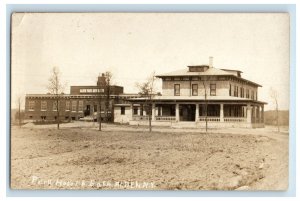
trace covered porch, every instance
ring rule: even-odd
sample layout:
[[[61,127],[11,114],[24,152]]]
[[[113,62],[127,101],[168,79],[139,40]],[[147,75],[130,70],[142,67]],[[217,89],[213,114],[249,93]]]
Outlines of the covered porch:
[[[200,100],[196,102],[182,101],[171,102],[153,101],[151,104],[142,102],[131,104],[132,116],[131,124],[140,124],[144,121],[146,123],[150,117],[154,125],[171,125],[189,122],[197,127],[205,126],[207,121],[210,127],[249,127],[253,128],[264,127],[264,103],[261,102],[247,101],[242,102],[238,101],[221,101],[205,102]]]

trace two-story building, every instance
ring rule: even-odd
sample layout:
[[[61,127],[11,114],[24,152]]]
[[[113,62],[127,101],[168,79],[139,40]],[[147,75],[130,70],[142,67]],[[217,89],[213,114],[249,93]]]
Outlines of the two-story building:
[[[186,124],[197,127],[205,127],[206,121],[209,128],[218,127],[244,127],[255,128],[264,126],[264,102],[258,100],[258,89],[261,85],[241,77],[242,72],[238,70],[226,69],[219,69],[212,66],[212,58],[210,58],[210,65],[204,65],[189,66],[185,69],[172,72],[156,76],[162,79],[162,95],[151,97],[151,110],[147,109],[149,106],[149,98],[129,98],[130,104],[115,105],[115,115],[124,117],[115,120],[123,120],[118,123],[129,123],[133,125],[147,125],[150,112],[153,125],[168,125],[173,126]]]

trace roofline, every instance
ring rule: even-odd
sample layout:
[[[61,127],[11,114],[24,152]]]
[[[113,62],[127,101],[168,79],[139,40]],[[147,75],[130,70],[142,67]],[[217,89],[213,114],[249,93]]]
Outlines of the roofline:
[[[169,98],[171,99],[166,98],[168,99],[153,99],[150,101],[155,102],[169,102],[171,101],[175,103],[178,102],[207,102],[209,105],[209,103],[222,102],[231,102],[233,101],[238,102],[242,102],[246,103],[249,102],[253,103],[268,104],[267,102],[255,100],[249,99],[239,100],[241,99],[231,99],[233,100],[227,99],[222,99],[216,100],[212,99],[208,100],[205,101],[204,99],[198,100],[200,99],[183,100],[185,99],[175,99]],[[136,99],[128,99],[128,101],[133,102],[145,101],[148,98],[140,98]]]
[[[243,78],[235,76],[236,75],[229,74],[231,75],[226,74],[222,75],[223,74],[219,75],[156,75],[155,77],[159,78],[168,77],[192,77],[207,76],[229,76],[234,77],[238,79],[242,80],[246,82],[250,82],[248,83],[255,85],[259,87],[261,87],[263,86],[259,84]]]
[[[94,85],[73,85],[69,87],[93,87],[98,88],[102,86]],[[110,85],[110,87],[122,87],[124,86],[114,85]]]
[[[230,71],[234,71],[238,72],[243,73],[243,72],[239,70],[229,69],[221,69],[219,70]]]

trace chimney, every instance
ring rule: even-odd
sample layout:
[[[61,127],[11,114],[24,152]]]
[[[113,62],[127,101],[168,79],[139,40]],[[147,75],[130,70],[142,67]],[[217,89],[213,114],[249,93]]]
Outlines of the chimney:
[[[213,57],[210,56],[209,59],[209,68],[213,67]]]

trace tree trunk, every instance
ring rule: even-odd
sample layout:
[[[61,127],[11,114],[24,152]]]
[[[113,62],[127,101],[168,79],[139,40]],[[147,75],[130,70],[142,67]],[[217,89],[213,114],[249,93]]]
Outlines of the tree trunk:
[[[57,109],[56,107],[57,111],[57,129],[61,128],[60,127],[60,122],[59,109],[59,101],[57,98]]]
[[[149,132],[152,132],[152,121],[151,116],[152,118],[151,112],[150,103],[149,105],[148,109],[149,107],[148,112],[149,126]]]
[[[101,126],[102,128],[101,123],[101,102],[100,100],[99,109],[99,131],[103,130],[102,129]]]
[[[19,127],[21,127],[21,114],[20,103],[19,101],[19,106],[18,110],[19,114],[18,113],[19,123]]]

